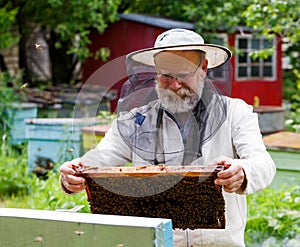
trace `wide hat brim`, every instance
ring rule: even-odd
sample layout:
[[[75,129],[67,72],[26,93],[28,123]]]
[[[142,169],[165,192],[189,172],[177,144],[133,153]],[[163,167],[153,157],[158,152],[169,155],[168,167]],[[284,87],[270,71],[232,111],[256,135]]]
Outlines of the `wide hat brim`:
[[[231,58],[232,54],[230,50],[225,47],[217,45],[211,44],[201,44],[197,45],[194,44],[190,45],[182,45],[151,48],[144,49],[133,52],[127,55],[127,59],[128,59],[151,66],[155,66],[154,60],[154,56],[159,53],[163,51],[174,50],[197,50],[205,52],[208,63],[208,69],[212,69],[220,66],[225,63]]]

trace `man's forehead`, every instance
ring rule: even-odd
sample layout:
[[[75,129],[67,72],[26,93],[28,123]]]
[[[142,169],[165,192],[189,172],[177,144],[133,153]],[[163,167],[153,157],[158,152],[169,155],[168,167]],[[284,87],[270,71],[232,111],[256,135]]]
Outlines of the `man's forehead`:
[[[179,66],[183,66],[187,68],[193,68],[193,67],[198,65],[200,60],[200,56],[199,52],[193,51],[165,51],[158,53],[155,57],[155,64],[160,67]]]

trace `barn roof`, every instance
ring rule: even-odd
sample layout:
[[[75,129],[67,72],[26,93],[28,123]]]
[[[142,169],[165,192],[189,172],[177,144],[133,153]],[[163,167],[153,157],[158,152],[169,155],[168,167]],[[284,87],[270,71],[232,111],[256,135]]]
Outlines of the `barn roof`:
[[[126,20],[138,22],[150,25],[167,29],[175,28],[194,29],[194,24],[192,23],[187,22],[179,21],[163,18],[146,15],[140,14],[120,14],[119,17],[124,20]]]

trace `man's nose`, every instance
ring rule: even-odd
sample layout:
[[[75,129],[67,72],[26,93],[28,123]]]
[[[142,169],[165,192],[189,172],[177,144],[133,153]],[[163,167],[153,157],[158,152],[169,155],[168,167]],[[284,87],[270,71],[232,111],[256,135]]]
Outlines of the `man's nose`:
[[[180,90],[178,89],[182,88],[182,84],[176,77],[172,77],[171,79],[170,77],[169,88],[175,91]]]

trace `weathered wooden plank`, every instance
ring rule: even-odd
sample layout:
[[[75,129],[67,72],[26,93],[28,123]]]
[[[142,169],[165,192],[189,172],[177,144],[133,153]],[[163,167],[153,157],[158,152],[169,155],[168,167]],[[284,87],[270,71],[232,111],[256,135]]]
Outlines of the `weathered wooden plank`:
[[[83,246],[124,247],[132,247],[136,246],[151,247],[173,247],[172,234],[172,227],[171,220],[166,219],[135,217],[87,214],[83,213],[77,213],[24,209],[14,209],[0,208],[0,246],[41,246],[45,247],[62,246],[68,246],[76,247]]]
[[[268,149],[275,150],[281,150],[295,152],[300,152],[300,133],[289,132],[285,131],[280,131],[282,132],[275,133],[264,137],[264,142]]]

